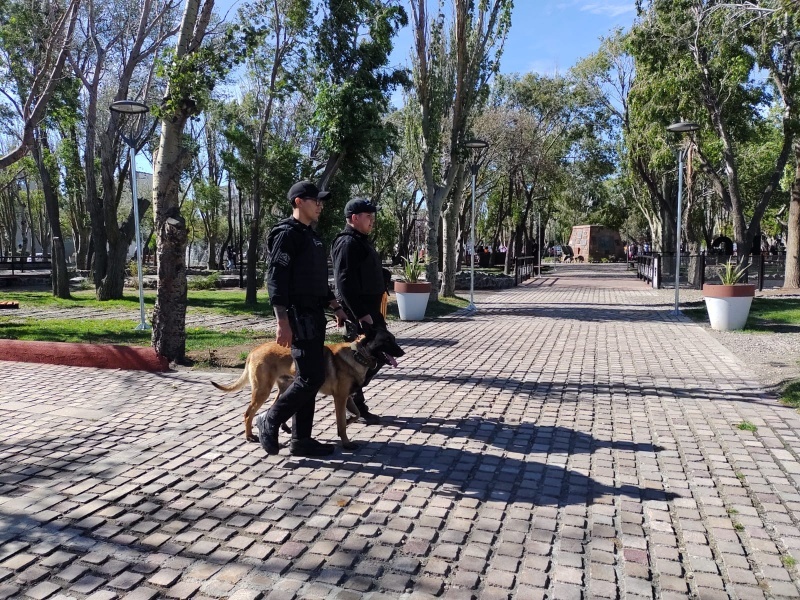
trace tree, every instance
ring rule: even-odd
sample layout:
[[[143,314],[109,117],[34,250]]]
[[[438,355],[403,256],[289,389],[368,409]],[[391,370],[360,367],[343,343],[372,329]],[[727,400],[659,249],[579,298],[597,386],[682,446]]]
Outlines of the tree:
[[[646,17],[632,31],[630,48],[636,60],[637,84],[634,92],[642,110],[641,128],[651,132],[650,141],[662,139],[660,153],[662,164],[670,157],[662,127],[679,118],[699,120],[704,127],[696,138],[696,157],[704,175],[731,214],[734,234],[740,260],[747,260],[765,211],[773,197],[789,157],[796,123],[796,96],[797,76],[793,54],[799,32],[787,13],[768,23],[753,17],[751,9],[712,0],[686,0],[680,3],[656,0],[643,7]],[[767,69],[781,106],[779,124],[783,138],[768,164],[764,177],[745,182],[741,175],[745,146],[758,142],[767,123],[772,102],[766,83],[756,75],[759,68]]]
[[[351,189],[369,180],[373,171],[379,168],[380,160],[396,148],[397,131],[394,123],[386,118],[390,108],[390,96],[393,90],[408,83],[406,70],[388,67],[396,33],[407,24],[407,15],[398,0],[320,0],[323,17],[315,38],[311,75],[314,88],[312,131],[313,139],[310,157],[314,165],[312,176],[321,190],[332,189],[333,195],[321,217],[318,229],[327,241],[342,227],[344,206],[350,196]]]
[[[153,320],[152,342],[157,354],[181,362],[185,355],[185,319],[187,296],[185,261],[187,231],[184,218],[180,215],[179,196],[179,185],[182,173],[190,158],[182,147],[183,129],[188,119],[198,113],[202,96],[212,87],[207,67],[212,63],[218,65],[213,56],[213,48],[202,46],[212,14],[214,1],[187,0],[174,53],[171,58],[167,87],[161,110],[161,135],[154,166],[153,190],[155,225],[157,240],[158,288]]]
[[[124,126],[131,131],[144,131],[139,137],[137,151],[142,149],[149,139],[146,117],[125,117],[113,111],[100,110],[101,95],[115,101],[137,98],[146,101],[153,79],[154,59],[177,30],[173,22],[178,0],[170,0],[156,7],[154,0],[144,0],[138,5],[129,5],[140,10],[120,10],[120,6],[110,0],[106,2],[90,2],[86,8],[86,30],[77,47],[70,54],[70,64],[84,86],[85,100],[85,131],[84,144],[85,198],[90,217],[93,252],[93,276],[98,300],[122,298],[128,251],[135,231],[133,204],[120,221],[119,209],[122,191],[131,167],[128,156],[119,133]],[[145,212],[148,204],[140,204],[140,218]],[[107,76],[110,71],[116,75],[111,82]]]
[[[80,0],[70,0],[64,5],[56,1],[40,6],[36,3],[30,6],[22,2],[0,2],[0,42],[9,60],[0,67],[0,78],[4,85],[0,87],[4,96],[10,101],[22,126],[18,145],[0,157],[0,169],[4,169],[21,159],[30,149],[34,142],[35,130],[45,115],[48,104],[60,83],[78,17]],[[18,82],[25,80],[24,88],[17,88],[17,98],[7,93],[7,84],[14,79]],[[35,64],[24,59],[32,47],[41,51]],[[37,40],[30,36],[48,34]],[[22,75],[21,70],[27,70],[26,75]]]
[[[429,18],[426,0],[410,0],[414,40],[413,58],[413,102],[418,106],[420,122],[421,169],[424,181],[428,224],[427,238],[428,260],[426,268],[427,278],[432,284],[431,299],[436,300],[439,294],[439,254],[438,231],[443,208],[463,167],[466,152],[464,145],[471,120],[490,79],[498,69],[503,44],[510,25],[511,0],[493,0],[476,5],[469,0],[453,0],[453,19],[449,35],[445,31],[445,19],[441,5],[437,15]],[[458,211],[453,211],[451,221],[455,219]]]

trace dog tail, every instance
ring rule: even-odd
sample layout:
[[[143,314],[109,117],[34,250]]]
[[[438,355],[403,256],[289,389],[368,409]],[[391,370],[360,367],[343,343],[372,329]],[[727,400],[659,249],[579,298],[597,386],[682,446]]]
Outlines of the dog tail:
[[[225,392],[231,392],[239,390],[243,388],[248,382],[248,378],[247,374],[248,372],[247,365],[250,359],[249,355],[246,361],[245,366],[240,377],[236,381],[229,385],[224,385],[211,380],[211,382],[214,387]]]

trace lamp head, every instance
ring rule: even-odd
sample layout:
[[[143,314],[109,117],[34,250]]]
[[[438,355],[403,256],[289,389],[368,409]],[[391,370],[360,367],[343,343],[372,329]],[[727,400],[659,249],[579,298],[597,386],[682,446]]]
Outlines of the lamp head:
[[[696,131],[700,129],[700,125],[696,123],[692,122],[688,122],[680,121],[667,126],[666,129],[671,132],[678,133],[688,133]]]
[[[465,147],[471,150],[476,150],[483,149],[489,146],[488,142],[478,139],[470,139],[465,142]]]
[[[149,108],[147,104],[131,100],[122,100],[113,102],[110,106],[110,110],[117,113],[133,115],[144,114],[149,112]]]

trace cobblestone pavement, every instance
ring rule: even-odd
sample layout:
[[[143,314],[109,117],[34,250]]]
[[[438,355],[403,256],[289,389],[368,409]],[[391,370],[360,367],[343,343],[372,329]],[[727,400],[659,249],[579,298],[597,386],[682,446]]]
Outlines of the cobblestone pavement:
[[[267,457],[258,444],[244,442],[242,416],[249,392],[221,395],[208,381],[232,376],[184,371],[162,375],[0,362],[0,597],[39,598],[429,598],[732,598],[745,599],[799,597],[800,519],[798,414],[761,391],[752,372],[703,329],[678,316],[630,275],[612,268],[568,269],[512,290],[481,296],[478,313],[413,325],[400,333],[408,353],[400,368],[379,375],[367,396],[372,409],[385,417],[383,427],[351,426],[358,451],[337,451],[329,460]],[[315,436],[333,442],[335,433],[330,399],[319,399]],[[738,429],[744,421],[756,431]]]

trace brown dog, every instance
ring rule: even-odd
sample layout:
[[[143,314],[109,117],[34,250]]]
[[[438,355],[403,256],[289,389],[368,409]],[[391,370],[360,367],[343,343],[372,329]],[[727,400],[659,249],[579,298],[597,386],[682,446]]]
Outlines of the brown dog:
[[[360,417],[359,411],[349,398],[351,393],[363,385],[368,371],[386,364],[396,364],[395,357],[403,356],[404,352],[397,344],[393,334],[383,329],[371,329],[366,336],[362,336],[352,343],[327,344],[324,351],[325,369],[325,380],[319,393],[333,396],[338,433],[344,448],[353,448],[357,445],[350,442],[346,433],[346,426]],[[248,441],[258,441],[253,434],[252,424],[256,414],[267,399],[273,387],[277,382],[278,390],[275,399],[290,385],[295,373],[295,367],[290,348],[281,347],[275,341],[258,346],[248,355],[244,370],[238,380],[227,386],[212,382],[215,387],[226,392],[239,390],[249,383],[251,387],[251,400],[244,414],[245,436]],[[348,410],[356,416],[350,419],[346,418]]]

